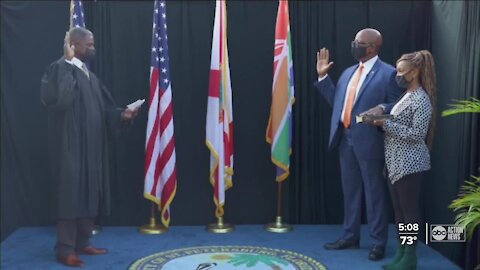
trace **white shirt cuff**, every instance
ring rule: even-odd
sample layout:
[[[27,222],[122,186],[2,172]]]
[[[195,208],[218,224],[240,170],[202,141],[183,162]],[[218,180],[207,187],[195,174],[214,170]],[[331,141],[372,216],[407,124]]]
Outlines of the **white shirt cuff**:
[[[318,82],[320,82],[325,79],[328,75],[328,74],[323,75],[325,76],[319,77],[318,78]]]

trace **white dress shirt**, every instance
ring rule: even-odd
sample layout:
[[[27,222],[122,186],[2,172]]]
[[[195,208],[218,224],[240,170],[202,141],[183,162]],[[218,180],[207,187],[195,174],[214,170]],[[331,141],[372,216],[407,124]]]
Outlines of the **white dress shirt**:
[[[75,57],[74,57],[70,60],[65,59],[66,62],[75,66],[82,70],[86,75],[89,79],[89,73],[88,69],[87,69],[85,64],[79,59]]]

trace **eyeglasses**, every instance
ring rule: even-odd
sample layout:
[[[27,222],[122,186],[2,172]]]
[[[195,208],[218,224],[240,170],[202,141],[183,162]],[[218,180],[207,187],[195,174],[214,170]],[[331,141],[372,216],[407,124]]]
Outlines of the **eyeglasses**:
[[[351,42],[351,46],[354,47],[365,47],[376,46],[372,43],[367,43],[359,42],[354,40],[354,41]]]

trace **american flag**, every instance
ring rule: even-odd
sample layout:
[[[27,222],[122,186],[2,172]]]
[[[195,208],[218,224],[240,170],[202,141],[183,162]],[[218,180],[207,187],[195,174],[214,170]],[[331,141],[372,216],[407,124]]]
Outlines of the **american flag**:
[[[173,107],[169,65],[166,7],[165,1],[155,1],[154,5],[153,22],[150,75],[150,91],[149,106],[146,139],[146,152],[145,175],[144,197],[158,204],[161,211],[161,219],[163,224],[168,227],[170,220],[170,212],[169,207],[175,195],[176,189],[176,159],[174,134]]]
[[[77,27],[85,27],[85,21],[84,16],[83,5],[81,0],[71,0],[70,7],[70,28]]]

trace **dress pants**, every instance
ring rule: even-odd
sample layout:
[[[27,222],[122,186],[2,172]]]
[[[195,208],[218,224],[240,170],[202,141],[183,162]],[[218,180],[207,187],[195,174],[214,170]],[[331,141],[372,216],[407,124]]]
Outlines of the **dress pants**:
[[[68,219],[59,219],[57,222],[57,242],[55,247],[55,251],[57,258],[61,258],[73,253],[77,250],[81,249],[90,245],[90,240],[94,224],[94,217],[84,217],[86,218]]]
[[[344,198],[344,234],[342,239],[349,241],[356,241],[360,240],[360,231],[363,193],[365,196],[366,207],[370,236],[374,245],[382,247],[386,246],[388,234],[388,226],[386,212],[387,192],[386,181],[383,175],[384,159],[374,159],[368,156],[369,153],[360,154],[355,152],[351,129],[344,129],[340,142],[339,151],[341,173],[342,187]]]

